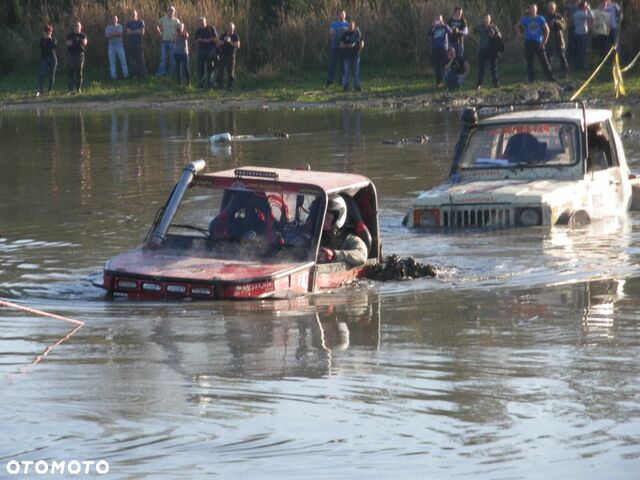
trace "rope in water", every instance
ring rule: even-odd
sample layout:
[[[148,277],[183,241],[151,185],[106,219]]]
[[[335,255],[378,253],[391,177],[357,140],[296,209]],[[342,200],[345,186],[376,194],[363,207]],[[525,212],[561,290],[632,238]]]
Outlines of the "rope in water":
[[[85,322],[78,320],[73,319],[50,313],[40,310],[34,308],[28,307],[4,300],[0,300],[0,306],[2,306],[19,310],[45,317],[59,320],[74,324],[75,325],[81,326],[85,325]]]

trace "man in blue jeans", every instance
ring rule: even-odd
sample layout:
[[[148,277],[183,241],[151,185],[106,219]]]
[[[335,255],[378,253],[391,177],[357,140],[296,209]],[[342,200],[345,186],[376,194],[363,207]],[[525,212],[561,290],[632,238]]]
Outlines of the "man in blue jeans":
[[[545,49],[550,33],[548,25],[543,17],[537,15],[537,4],[531,4],[529,8],[529,16],[524,16],[514,25],[514,29],[519,37],[524,37],[524,46],[528,78],[529,82],[535,81],[535,73],[533,65],[533,59],[536,55],[546,76],[549,81],[556,81],[551,70]]]
[[[157,76],[160,77],[167,75],[173,72],[175,68],[175,61],[173,52],[174,44],[174,35],[181,23],[175,16],[175,8],[172,4],[167,10],[167,14],[159,19],[156,30],[161,39],[161,57]],[[167,61],[170,65],[170,69],[167,69]]]
[[[328,86],[333,83],[336,71],[336,66],[340,57],[339,41],[342,34],[349,26],[349,22],[346,21],[346,11],[342,10],[338,14],[337,20],[331,23],[329,31],[330,53],[330,58],[329,71],[326,85]]]
[[[360,82],[360,56],[361,52],[364,47],[364,42],[360,31],[356,26],[355,22],[351,21],[346,31],[341,35],[339,45],[341,55],[343,59],[343,74],[342,83],[344,92],[349,90],[349,75],[351,70],[353,70],[353,78],[354,88],[357,92],[361,91]]]
[[[444,67],[447,61],[447,54],[449,46],[449,38],[454,33],[451,29],[443,20],[442,15],[437,15],[427,33],[427,37],[431,39],[431,59],[435,73],[436,87],[443,87],[444,73]]]

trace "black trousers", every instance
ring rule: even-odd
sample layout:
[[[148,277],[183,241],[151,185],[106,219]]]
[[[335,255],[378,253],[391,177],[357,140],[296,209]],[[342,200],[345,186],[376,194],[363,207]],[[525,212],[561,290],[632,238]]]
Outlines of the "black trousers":
[[[483,85],[485,67],[487,62],[489,63],[493,83],[494,87],[499,85],[498,69],[497,68],[498,61],[498,57],[496,53],[491,51],[489,47],[479,49],[478,56],[478,65],[477,86]]]
[[[534,40],[525,40],[524,46],[528,78],[529,82],[535,81],[535,73],[533,64],[534,56],[537,56],[543,70],[546,76],[548,81],[555,81],[555,78],[551,70],[545,51],[540,44]]]
[[[213,69],[214,67],[213,62],[209,56],[209,52],[204,52],[198,51],[197,56],[197,64],[198,86],[202,88],[211,86],[211,77],[213,74]]]
[[[83,78],[84,53],[82,52],[76,55],[69,55],[67,59],[68,81],[68,88],[70,92],[75,91],[80,91],[82,86]]]
[[[146,79],[147,73],[144,53],[144,49],[142,44],[130,44],[127,51],[128,55],[129,69],[131,75],[136,78],[141,79]]]
[[[559,43],[554,43],[548,42],[546,46],[546,54],[549,61],[550,62],[554,54],[556,54],[559,60],[561,69],[563,74],[568,74],[568,64],[564,46]]]
[[[216,82],[219,88],[222,88],[223,84],[224,73],[226,70],[228,76],[227,85],[227,89],[232,90],[235,80],[235,56],[221,56],[221,60],[217,75]]]

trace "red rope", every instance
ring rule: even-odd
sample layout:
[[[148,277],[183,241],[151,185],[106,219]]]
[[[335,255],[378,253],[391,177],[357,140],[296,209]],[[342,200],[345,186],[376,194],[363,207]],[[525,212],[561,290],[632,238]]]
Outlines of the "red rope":
[[[42,311],[40,310],[24,306],[11,302],[4,300],[0,300],[0,306],[3,306],[20,310],[42,316],[55,319],[60,320],[80,326],[85,325],[85,322]]]

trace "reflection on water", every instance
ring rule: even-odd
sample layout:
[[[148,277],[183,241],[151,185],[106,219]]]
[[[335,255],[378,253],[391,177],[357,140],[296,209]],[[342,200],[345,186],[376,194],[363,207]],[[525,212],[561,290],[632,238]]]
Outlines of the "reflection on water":
[[[636,478],[640,454],[639,337],[638,216],[634,212],[621,221],[597,223],[582,229],[516,229],[502,232],[425,236],[403,229],[399,223],[415,193],[443,181],[458,129],[458,115],[444,112],[372,112],[349,109],[324,111],[149,111],[0,113],[0,138],[4,153],[0,165],[0,296],[88,323],[72,335],[57,323],[0,308],[0,423],[0,472],[9,459],[108,459],[114,477],[171,478],[218,474],[225,478],[297,478],[301,476],[360,478],[475,476],[479,478]],[[377,183],[384,249],[441,266],[441,279],[379,284],[368,282],[331,294],[271,302],[148,302],[108,301],[91,284],[106,258],[138,244],[187,161],[205,157],[212,170],[248,165],[294,167],[307,162],[317,169],[364,173]],[[291,134],[288,139],[235,142],[219,150],[208,141],[210,135],[227,131],[235,135]],[[432,138],[426,145],[384,146],[382,139],[411,138],[419,133]],[[640,144],[626,144],[633,169]],[[639,128],[640,120],[619,120],[619,129]]]

